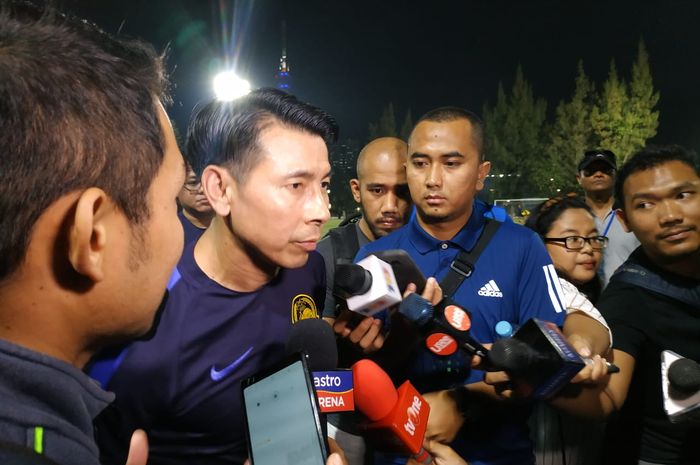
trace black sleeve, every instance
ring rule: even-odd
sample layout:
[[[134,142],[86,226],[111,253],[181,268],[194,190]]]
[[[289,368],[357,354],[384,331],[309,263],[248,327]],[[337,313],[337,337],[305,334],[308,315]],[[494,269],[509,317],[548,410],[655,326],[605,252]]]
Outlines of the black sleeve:
[[[618,281],[612,281],[605,290],[597,304],[597,307],[608,323],[613,337],[613,348],[624,352],[637,359],[646,338],[645,335],[647,326],[652,324],[653,318],[648,313],[648,307],[643,296],[645,292],[636,286]]]

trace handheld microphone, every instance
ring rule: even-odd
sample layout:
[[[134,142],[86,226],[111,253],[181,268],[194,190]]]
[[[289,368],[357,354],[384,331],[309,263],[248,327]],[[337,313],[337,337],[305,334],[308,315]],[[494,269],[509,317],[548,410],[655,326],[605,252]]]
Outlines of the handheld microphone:
[[[401,294],[392,267],[372,254],[355,264],[337,264],[335,270],[334,283],[334,294],[346,300],[348,309],[367,316],[371,316],[384,309],[401,301]]]
[[[496,340],[489,351],[487,369],[492,370],[504,370],[516,376],[526,390],[531,392],[533,396],[545,398],[550,397],[562,388],[584,367],[586,362],[567,341],[557,326],[553,323],[540,320],[534,318],[529,320],[510,337]],[[618,372],[619,368],[612,364],[608,363],[608,373]]]
[[[488,350],[470,335],[471,320],[468,311],[461,308],[448,299],[444,299],[435,307],[428,301],[416,293],[411,293],[399,305],[399,313],[420,327],[426,338],[425,343],[427,348],[436,355],[449,356],[456,352],[458,348],[464,350],[471,356],[478,355],[486,361]]]
[[[332,329],[328,323],[318,318],[308,318],[300,321],[293,325],[285,347],[287,353],[304,352],[312,375],[321,413],[348,411],[354,411],[353,378],[351,370],[340,370],[336,368],[338,363],[338,354],[335,337]]]
[[[664,350],[661,355],[661,380],[664,404],[664,408],[669,418],[672,423],[700,424],[700,364],[693,360],[681,356],[669,350]]]
[[[429,405],[407,380],[397,390],[386,373],[375,363],[367,359],[363,359],[354,364],[352,368],[355,387],[355,402],[358,410],[368,418],[369,423],[365,426],[368,440],[380,451],[410,455],[420,463],[429,464],[433,459],[422,446],[425,435],[430,409]]]

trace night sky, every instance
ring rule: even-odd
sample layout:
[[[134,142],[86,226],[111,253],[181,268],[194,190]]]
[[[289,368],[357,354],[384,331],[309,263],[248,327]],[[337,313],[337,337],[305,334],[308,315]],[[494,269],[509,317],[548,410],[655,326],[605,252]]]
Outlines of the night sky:
[[[659,133],[653,142],[683,144],[698,151],[700,145],[700,1],[611,1],[607,2],[563,1],[405,1],[261,0],[245,1],[219,0],[63,0],[62,7],[91,19],[110,32],[118,31],[150,41],[160,50],[170,44],[169,68],[173,79],[175,105],[168,111],[183,132],[189,115],[195,103],[212,97],[211,77],[228,62],[256,87],[273,85],[282,45],[281,22],[286,20],[288,57],[293,78],[293,93],[333,114],[341,125],[341,136],[366,141],[368,123],[376,121],[387,102],[394,102],[399,127],[409,107],[415,119],[427,110],[444,105],[463,106],[481,113],[485,101],[494,101],[499,80],[509,89],[519,63],[537,95],[548,100],[548,111],[552,114],[558,101],[572,94],[578,59],[583,59],[587,74],[600,85],[605,80],[611,58],[615,58],[620,76],[628,78],[640,38],[644,39],[649,53],[655,88],[661,92]]]

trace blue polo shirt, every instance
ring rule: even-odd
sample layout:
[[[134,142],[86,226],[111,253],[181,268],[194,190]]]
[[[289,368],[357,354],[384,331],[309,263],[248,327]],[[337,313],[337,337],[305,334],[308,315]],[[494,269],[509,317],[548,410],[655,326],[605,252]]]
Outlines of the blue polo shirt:
[[[464,280],[453,296],[457,303],[471,312],[471,335],[483,344],[496,340],[495,324],[503,319],[519,326],[534,317],[564,325],[565,311],[562,302],[559,281],[549,256],[541,240],[533,231],[511,222],[503,222],[477,261],[471,276]],[[460,251],[469,251],[474,247],[485,224],[484,214],[489,209],[483,202],[476,200],[469,221],[451,240],[441,241],[430,236],[418,223],[415,216],[402,228],[361,248],[356,258],[360,259],[375,251],[393,249],[403,249],[409,254],[426,276],[434,276],[440,282],[445,277],[453,260]],[[472,465],[515,464],[535,464],[526,423],[529,409],[514,408],[512,414],[489,435],[479,435],[472,431],[462,431],[452,446]],[[435,356],[422,345],[416,351],[406,377],[423,393],[484,380],[483,371],[470,369],[470,359],[460,351],[449,357]]]
[[[218,464],[241,463],[247,458],[244,417],[240,384],[242,380],[285,357],[285,345],[293,323],[302,319],[318,317],[325,294],[325,274],[323,258],[316,252],[310,253],[307,264],[297,269],[281,269],[273,280],[254,292],[238,292],[225,288],[209,278],[195,262],[193,252],[196,241],[187,245],[169,285],[170,295],[155,335],[152,340],[131,344],[108,386],[116,395],[116,406],[127,425],[145,429],[149,438],[149,464]]]

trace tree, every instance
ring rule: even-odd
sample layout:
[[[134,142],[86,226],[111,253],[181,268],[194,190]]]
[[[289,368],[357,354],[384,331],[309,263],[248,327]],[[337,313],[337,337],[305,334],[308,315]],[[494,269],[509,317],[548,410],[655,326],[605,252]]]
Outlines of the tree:
[[[647,140],[655,136],[659,122],[659,112],[654,110],[660,98],[660,93],[654,91],[648,56],[643,40],[639,41],[637,58],[632,68],[632,79],[630,84],[629,111],[634,117],[630,130],[630,142],[632,150],[620,154],[623,162],[633,153],[646,145]]]
[[[504,175],[504,182],[492,183],[490,188],[495,189],[497,197],[507,197],[529,195],[533,190],[533,172],[544,149],[543,138],[546,116],[546,101],[535,98],[531,87],[524,77],[521,66],[517,68],[512,90],[508,96],[499,84],[497,100],[493,109],[485,105],[484,112],[485,131],[489,145],[487,156],[493,163],[492,172]]]
[[[611,64],[608,79],[603,86],[603,91],[597,103],[591,113],[591,122],[600,147],[612,150],[618,157],[621,164],[634,153],[646,145],[647,140],[655,136],[658,126],[659,112],[653,110],[659,99],[659,92],[654,92],[648,57],[644,43],[640,40],[637,58],[632,68],[632,79],[630,85],[618,78],[617,71],[613,60]]]
[[[413,124],[411,112],[410,107],[407,112],[400,130],[399,135],[401,139],[407,142],[411,132],[413,128]]]
[[[369,140],[373,140],[380,137],[385,137],[389,136],[393,137],[397,137],[396,123],[393,103],[390,102],[384,109],[379,119],[378,123],[369,123]]]
[[[597,140],[591,126],[590,118],[593,104],[596,100],[595,86],[586,75],[582,61],[579,61],[575,86],[571,99],[567,102],[562,101],[557,105],[554,121],[548,132],[543,163],[536,167],[535,182],[538,188],[547,195],[554,195],[558,189],[563,192],[568,192],[576,189],[577,185],[575,180],[578,160],[587,149],[598,145]]]

